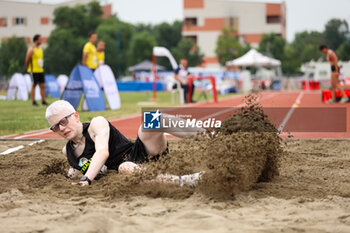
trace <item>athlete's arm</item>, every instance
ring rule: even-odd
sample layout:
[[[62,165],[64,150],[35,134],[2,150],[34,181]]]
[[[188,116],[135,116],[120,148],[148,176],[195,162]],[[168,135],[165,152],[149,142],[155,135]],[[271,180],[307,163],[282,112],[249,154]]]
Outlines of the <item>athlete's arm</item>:
[[[29,48],[27,51],[26,57],[25,60],[26,67],[28,67],[32,58],[33,52],[33,48]]]
[[[86,66],[88,64],[86,64],[88,53],[87,52],[83,52],[82,63],[82,65]]]
[[[88,43],[86,43],[83,48],[82,63],[82,65],[87,66],[87,59],[90,49],[90,47]]]
[[[92,139],[94,140],[95,144],[95,149],[96,151],[93,156],[91,162],[87,171],[85,175],[86,176],[92,181],[100,171],[102,167],[105,163],[109,156],[108,144],[109,140],[109,136],[110,129],[108,121],[104,118],[100,116],[92,119],[88,131]]]
[[[175,80],[176,80],[181,83],[182,83],[182,79],[181,81],[176,73],[174,73],[174,76]]]

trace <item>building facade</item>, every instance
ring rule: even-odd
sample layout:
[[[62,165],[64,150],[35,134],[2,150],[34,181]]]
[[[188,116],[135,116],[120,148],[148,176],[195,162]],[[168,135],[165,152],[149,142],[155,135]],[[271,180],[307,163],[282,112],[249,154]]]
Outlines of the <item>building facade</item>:
[[[73,0],[57,4],[53,4],[33,3],[17,1],[0,1],[0,42],[14,36],[24,38],[28,44],[32,42],[32,37],[36,34],[40,34],[43,39],[43,43],[45,44],[51,32],[55,27],[53,23],[54,11],[57,7],[64,6],[68,6],[73,7],[79,4],[86,4],[92,1],[90,0]],[[106,17],[110,16],[112,11],[112,7],[110,4],[102,7],[104,14],[103,16]]]
[[[186,38],[192,39],[205,55],[205,60],[204,64],[218,64],[218,60],[215,53],[217,39],[221,34],[223,28],[231,29],[242,44],[249,44],[253,47],[258,46],[263,34],[275,33],[284,38],[286,37],[286,7],[284,2],[278,3],[248,2],[242,2],[230,0],[184,0],[184,24],[182,30],[182,35]]]

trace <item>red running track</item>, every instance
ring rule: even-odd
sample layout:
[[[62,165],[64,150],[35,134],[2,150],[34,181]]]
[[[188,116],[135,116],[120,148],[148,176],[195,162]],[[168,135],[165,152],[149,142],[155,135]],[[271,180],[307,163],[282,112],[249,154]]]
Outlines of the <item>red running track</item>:
[[[262,92],[259,99],[260,104],[264,107],[264,110],[276,127],[283,131],[281,137],[286,137],[289,135],[284,131],[290,131],[294,138],[350,138],[350,124],[348,116],[350,113],[350,103],[328,105],[321,102],[321,91],[296,91],[292,92]],[[199,109],[214,109],[214,112],[206,111],[199,113],[202,120],[208,117],[214,117],[218,119],[229,117],[232,113],[232,109],[243,106],[244,95],[238,96],[220,99],[218,103],[199,103],[186,105],[176,109],[176,113],[182,112],[185,114],[189,112],[195,112]],[[128,116],[108,119],[112,124],[128,138],[136,138],[138,129],[142,122],[141,113]],[[29,132],[19,135],[14,135],[2,137],[0,139],[55,139],[61,138],[56,134],[46,129]]]

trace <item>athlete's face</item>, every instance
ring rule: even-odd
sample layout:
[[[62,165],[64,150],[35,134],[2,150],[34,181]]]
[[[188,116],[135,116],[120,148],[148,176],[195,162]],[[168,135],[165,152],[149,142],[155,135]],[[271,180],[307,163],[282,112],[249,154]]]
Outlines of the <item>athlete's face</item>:
[[[40,36],[35,43],[38,45],[36,46],[40,46],[42,43],[42,39]]]
[[[105,49],[105,43],[102,41],[100,41],[97,45],[97,50],[100,51],[104,51]]]
[[[60,113],[61,114],[51,116],[48,120],[51,129],[56,133],[62,137],[66,139],[71,140],[75,138],[78,134],[79,133],[78,131],[80,120],[79,114],[77,112],[71,113],[73,112],[64,111]]]
[[[181,59],[180,62],[180,63],[183,67],[187,67],[188,63],[189,62],[185,59]]]
[[[327,54],[328,50],[327,48],[323,48],[321,51],[322,53]]]
[[[97,40],[98,39],[97,34],[92,34],[89,39],[92,44],[96,44]]]

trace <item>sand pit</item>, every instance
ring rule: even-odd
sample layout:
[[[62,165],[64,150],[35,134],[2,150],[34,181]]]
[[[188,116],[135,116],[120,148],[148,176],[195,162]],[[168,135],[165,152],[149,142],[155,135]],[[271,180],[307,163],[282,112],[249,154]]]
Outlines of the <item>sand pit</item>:
[[[69,232],[86,230],[90,232],[229,232],[350,232],[350,226],[350,159],[346,151],[350,150],[349,140],[288,140],[284,148],[285,152],[280,165],[280,175],[267,182],[256,183],[249,191],[242,192],[229,199],[219,201],[209,197],[195,189],[181,189],[172,186],[156,190],[149,189],[147,195],[136,195],[127,187],[122,187],[120,192],[116,191],[121,180],[116,173],[111,172],[90,187],[79,187],[71,186],[70,182],[61,171],[65,161],[58,148],[64,146],[64,141],[47,141],[1,157],[0,162],[1,173],[0,182],[0,206],[1,232]],[[174,150],[179,146],[178,141],[171,141],[169,149]],[[128,190],[128,195],[121,194],[122,189]],[[2,141],[2,145],[8,144]]]
[[[71,232],[75,231],[92,232],[350,232],[350,174],[349,170],[350,160],[346,152],[350,149],[349,140],[281,140],[274,126],[270,123],[253,97],[247,97],[247,105],[232,118],[225,121],[221,130],[192,139],[174,140],[169,143],[170,154],[144,166],[148,168],[133,176],[123,176],[112,170],[105,176],[88,187],[72,186],[71,181],[65,176],[69,166],[60,151],[66,141],[60,140],[43,142],[0,157],[0,206],[1,232]],[[205,175],[196,188],[180,187],[173,184],[150,183],[149,181],[161,173],[181,175],[205,170]],[[21,143],[17,142],[2,142],[3,149]]]

